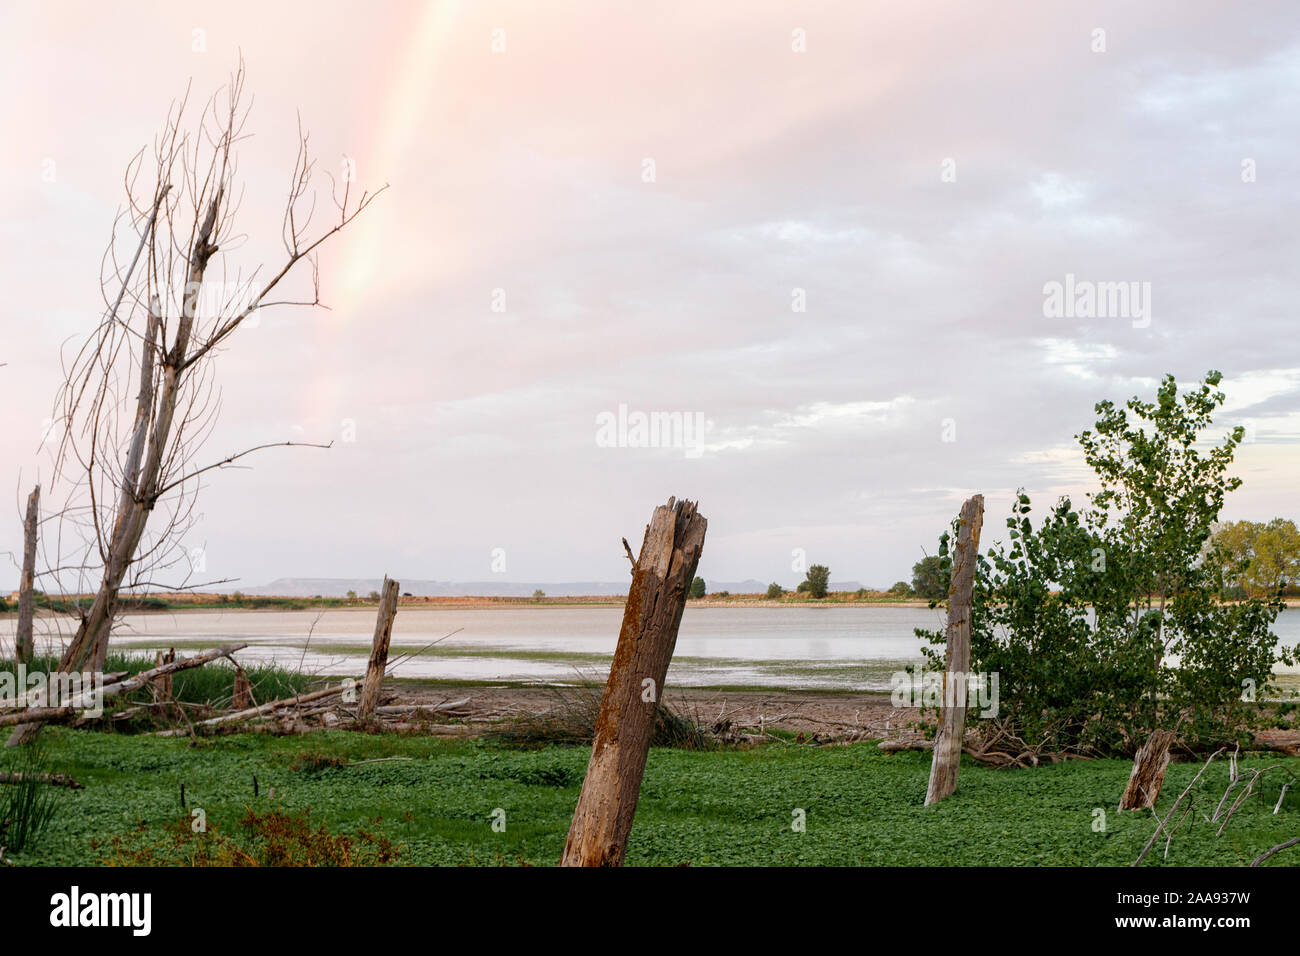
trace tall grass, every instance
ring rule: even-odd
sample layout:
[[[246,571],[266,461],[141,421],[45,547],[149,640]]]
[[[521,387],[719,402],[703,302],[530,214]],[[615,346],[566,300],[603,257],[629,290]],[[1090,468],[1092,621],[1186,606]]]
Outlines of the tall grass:
[[[57,799],[50,785],[41,779],[49,772],[49,765],[44,752],[37,744],[0,752],[0,771],[22,776],[19,782],[0,784],[0,846],[11,852],[20,852],[43,831],[52,819],[57,808]]]

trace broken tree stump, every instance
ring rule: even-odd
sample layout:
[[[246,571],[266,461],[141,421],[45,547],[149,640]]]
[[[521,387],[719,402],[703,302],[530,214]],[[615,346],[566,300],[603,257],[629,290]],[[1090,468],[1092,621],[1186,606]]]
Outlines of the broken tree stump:
[[[151,688],[154,701],[158,703],[165,703],[171,701],[173,694],[173,684],[171,672],[165,672],[152,681]],[[168,652],[157,651],[155,657],[155,668],[160,668],[175,661],[175,649],[171,648]]]
[[[943,694],[940,724],[934,744],[932,766],[925,802],[930,805],[950,796],[957,788],[968,692],[967,682],[970,663],[971,609],[984,504],[982,495],[974,495],[964,503],[960,516],[952,568],[949,592]]]
[[[34,617],[34,573],[37,539],[37,529],[40,493],[38,484],[29,495],[24,522],[24,553],[20,579],[18,615],[15,639],[16,661],[29,664],[34,656],[33,621]]]
[[[701,554],[707,523],[691,501],[671,499],[654,510],[634,570],[613,662],[597,716],[592,752],[560,863],[564,866],[620,866],[624,858],[663,688],[689,590]]]
[[[1169,751],[1176,735],[1171,731],[1158,730],[1153,732],[1146,742],[1136,753],[1129,780],[1119,803],[1119,810],[1150,809],[1155,808],[1162,786],[1166,770],[1171,759]]]
[[[394,619],[397,611],[400,583],[385,576],[380,598],[375,632],[358,710],[358,718],[364,720],[372,716],[378,703],[387,661]]]
[[[245,670],[241,667],[237,667],[235,671],[231,706],[232,710],[239,711],[249,708],[252,704],[252,694],[251,683]]]

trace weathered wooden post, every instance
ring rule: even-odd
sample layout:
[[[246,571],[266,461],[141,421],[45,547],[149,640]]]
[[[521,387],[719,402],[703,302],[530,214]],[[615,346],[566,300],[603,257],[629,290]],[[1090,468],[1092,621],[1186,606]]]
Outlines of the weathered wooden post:
[[[1156,730],[1136,753],[1129,780],[1119,802],[1118,810],[1153,809],[1158,799],[1167,767],[1171,759],[1169,751],[1175,739],[1173,731]]]
[[[164,704],[171,701],[173,696],[173,680],[171,672],[167,672],[155,678],[151,685],[154,701]],[[176,650],[172,648],[167,652],[160,650],[155,653],[155,669],[175,662]]]
[[[948,618],[946,636],[945,671],[941,719],[933,750],[932,768],[925,803],[929,805],[945,798],[956,791],[964,730],[965,714],[968,696],[968,674],[970,663],[971,609],[984,504],[982,495],[974,495],[963,504],[954,553],[948,601]]]
[[[179,717],[181,713],[181,708],[173,703],[173,676],[171,672],[166,672],[153,679],[150,683],[150,689],[154,703],[158,705],[157,710],[157,716],[166,719],[174,714]],[[172,648],[165,652],[160,650],[155,653],[155,669],[174,663],[176,659],[176,650]]]
[[[34,655],[33,621],[34,617],[34,573],[37,539],[37,524],[41,486],[37,485],[29,496],[24,523],[24,554],[19,587],[19,603],[15,646],[16,660],[23,663],[29,663]]]
[[[378,703],[386,666],[394,619],[397,612],[400,583],[385,576],[381,592],[371,653],[363,686],[357,718],[365,720],[372,716]]]
[[[249,708],[253,703],[251,683],[245,670],[241,666],[236,666],[233,685],[231,708],[234,712]]]
[[[693,502],[669,500],[667,505],[656,508],[648,525],[634,571],[615,654],[597,718],[591,757],[563,852],[561,866],[619,866],[623,862],[664,685],[688,593],[701,554],[707,523]]]

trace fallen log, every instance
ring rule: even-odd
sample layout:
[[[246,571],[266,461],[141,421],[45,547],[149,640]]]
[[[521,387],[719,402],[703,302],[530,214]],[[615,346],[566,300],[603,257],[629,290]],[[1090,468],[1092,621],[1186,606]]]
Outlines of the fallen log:
[[[277,710],[295,706],[343,693],[348,685],[341,685],[270,702],[262,705],[237,712],[208,719],[195,724],[194,728],[209,727],[270,714]],[[156,732],[156,736],[164,737],[188,735],[189,731],[181,728]]]
[[[443,704],[423,704],[389,705],[375,707],[375,713],[379,715],[400,715],[420,712],[447,713],[463,709],[473,698],[468,698]]]
[[[188,658],[182,658],[111,685],[84,691],[67,704],[55,707],[33,708],[0,715],[0,726],[26,725],[34,723],[63,722],[76,719],[95,703],[95,696],[108,697],[130,692],[148,685],[160,676],[203,665],[213,660],[231,655],[236,651],[245,648],[248,644],[224,645]],[[9,745],[15,745],[12,736]]]
[[[34,775],[29,775],[19,772],[0,772],[0,784],[20,784],[30,777],[38,782],[56,786],[66,787],[72,789],[84,789],[83,785],[79,784],[75,779],[68,775],[56,773],[46,773]]]
[[[878,745],[880,750],[887,753],[906,751],[928,751],[933,749],[934,744],[932,740],[918,739],[904,739],[882,740]]]

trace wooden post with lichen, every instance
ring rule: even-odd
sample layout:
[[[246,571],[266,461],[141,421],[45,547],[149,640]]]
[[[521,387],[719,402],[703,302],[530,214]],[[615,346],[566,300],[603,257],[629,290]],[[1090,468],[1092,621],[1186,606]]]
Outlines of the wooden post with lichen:
[[[984,504],[982,495],[974,495],[964,503],[959,520],[948,599],[948,619],[946,632],[945,673],[940,724],[933,749],[932,767],[925,802],[928,806],[950,796],[957,788],[968,692],[968,675],[970,663],[971,609]]]
[[[375,632],[358,710],[358,718],[364,720],[372,716],[378,703],[385,672],[394,620],[398,608],[399,583],[385,576],[380,595]]]
[[[34,573],[37,539],[37,531],[40,491],[38,484],[29,495],[24,523],[24,553],[20,580],[17,627],[15,637],[16,661],[29,664],[34,655],[33,623],[34,619]]]
[[[703,546],[707,523],[691,501],[669,499],[667,505],[657,507],[648,526],[634,570],[615,654],[598,713],[592,753],[563,852],[561,866],[620,866],[624,859],[664,684],[689,590]]]

